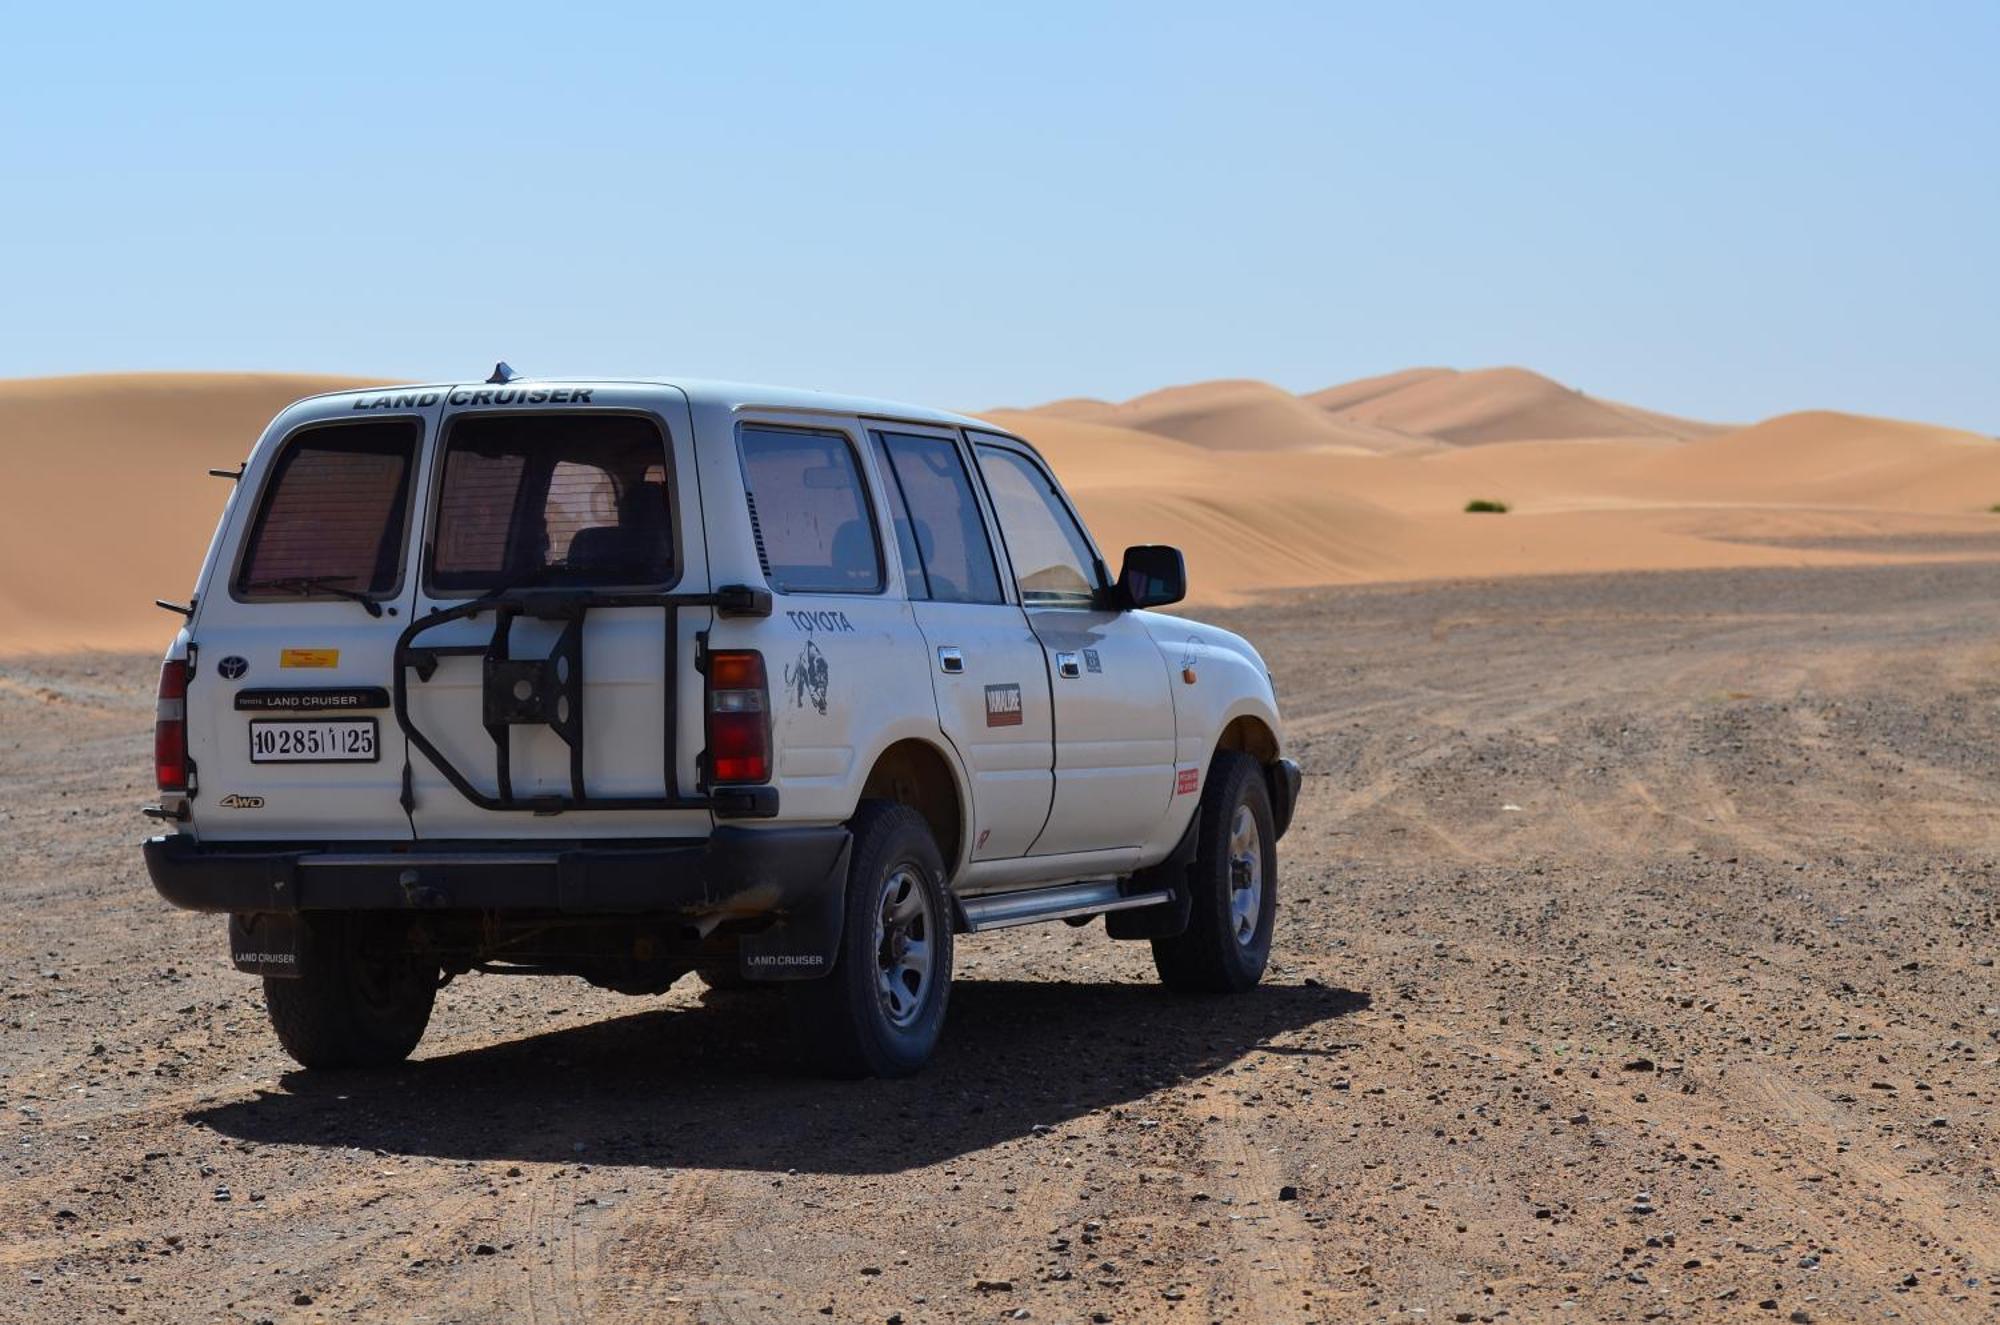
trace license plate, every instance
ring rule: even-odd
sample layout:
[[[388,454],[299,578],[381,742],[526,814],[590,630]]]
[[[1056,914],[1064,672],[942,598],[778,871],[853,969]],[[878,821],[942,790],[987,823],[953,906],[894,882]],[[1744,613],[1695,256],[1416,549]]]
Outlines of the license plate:
[[[307,721],[261,720],[249,722],[250,758],[252,763],[320,763],[375,762],[379,761],[378,724],[375,719]]]

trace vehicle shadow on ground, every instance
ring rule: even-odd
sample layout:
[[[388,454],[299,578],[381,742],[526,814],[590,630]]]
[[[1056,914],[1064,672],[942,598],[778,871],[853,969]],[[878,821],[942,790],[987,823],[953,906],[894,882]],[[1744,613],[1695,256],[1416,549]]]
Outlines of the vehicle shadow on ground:
[[[705,1007],[661,1009],[364,1073],[287,1073],[278,1092],[186,1113],[187,1121],[251,1142],[361,1148],[456,1159],[554,1161],[832,1173],[886,1173],[933,1164],[1223,1069],[1266,1042],[1369,1006],[1366,994],[1317,987],[1265,986],[1235,998],[1191,999],[1141,985],[968,981],[957,984],[939,1056],[919,1077],[901,1081],[829,1082],[795,1069],[785,1046],[783,1000],[766,992],[712,996]],[[1288,1042],[1278,1052],[1328,1052]]]

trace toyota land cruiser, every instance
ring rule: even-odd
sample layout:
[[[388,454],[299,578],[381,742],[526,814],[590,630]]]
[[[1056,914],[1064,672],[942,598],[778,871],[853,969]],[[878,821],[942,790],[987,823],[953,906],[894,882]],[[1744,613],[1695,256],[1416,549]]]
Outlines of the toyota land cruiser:
[[[1036,921],[1104,919],[1112,938],[1149,940],[1161,979],[1179,991],[1244,991],[1267,963],[1277,897],[1275,844],[1291,820],[1300,774],[1284,752],[1271,680],[1254,649],[1233,634],[1149,610],[1184,597],[1184,561],[1171,546],[1132,546],[1112,575],[1048,466],[1027,443],[973,417],[817,393],[684,381],[519,381],[502,365],[486,383],[340,392],[299,401],[276,417],[240,471],[160,676],[156,733],[159,834],[144,844],[151,879],[173,905],[227,915],[233,964],[263,978],[270,1019],[287,1052],[311,1069],[391,1064],[414,1050],[443,983],[470,970],[572,974],[623,993],[659,993],[693,970],[715,983],[783,982],[803,1051],[836,1075],[906,1074],[922,1066],[941,1031],[957,937]]]

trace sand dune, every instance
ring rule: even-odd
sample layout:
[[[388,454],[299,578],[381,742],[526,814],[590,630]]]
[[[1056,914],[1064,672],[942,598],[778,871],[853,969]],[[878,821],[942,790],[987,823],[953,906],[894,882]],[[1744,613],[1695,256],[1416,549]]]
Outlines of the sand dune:
[[[1303,398],[1348,422],[1369,424],[1462,446],[1521,440],[1624,437],[1681,440],[1714,434],[1715,427],[1594,398],[1525,369],[1507,367],[1465,372],[1427,368],[1335,387]]]
[[[987,418],[1034,441],[1055,468],[1109,557],[1138,542],[1172,542],[1184,548],[1199,595],[1221,601],[1244,593],[1246,571],[1253,567],[1268,587],[1288,587],[1390,575],[1415,533],[1410,520],[1339,478],[1339,460],[1371,465],[1380,458],[1359,453],[1223,453],[1128,428],[997,411]]]
[[[1036,407],[1034,412],[1048,417],[1076,419],[1082,421],[1101,420],[1116,408],[1111,402],[1091,397],[1073,397],[1056,400]]]
[[[1800,469],[1786,465],[1749,501],[1724,501],[1696,488],[1700,471],[1659,477],[1647,468],[1675,454],[1656,439],[1510,442],[1401,455],[1368,455],[1349,450],[1216,451],[1130,429],[1020,412],[996,412],[989,418],[1032,439],[1056,467],[1108,556],[1136,542],[1173,541],[1185,549],[1195,601],[1231,602],[1265,590],[1316,584],[1471,576],[1729,566],[1847,564],[1904,554],[1912,534],[1940,534],[1960,540],[1951,554],[1964,555],[1964,537],[1991,533],[1990,555],[2000,555],[2000,519],[1977,516],[1962,503],[1941,502],[1912,521],[1907,503],[1879,509],[1843,493],[1836,504],[1807,508],[1777,500]],[[1514,512],[1503,517],[1465,515],[1462,507],[1474,495],[1504,499]],[[2000,465],[2000,444],[1956,446],[1967,461]],[[1745,456],[1744,484],[1756,475],[1756,462]],[[1900,433],[1893,429],[1881,438],[1892,449]],[[1721,439],[1706,443],[1734,458]]]
[[[186,600],[230,484],[205,472],[238,465],[276,411],[300,396],[365,384],[362,380],[308,375],[232,374],[126,374],[0,381],[0,451],[8,478],[0,492],[0,651],[61,648],[81,644],[115,647],[162,647],[173,633],[173,618],[150,605],[155,597]]]
[[[1984,512],[2000,495],[2000,442],[1949,429],[1821,412],[1785,416],[1732,431],[1585,396],[1521,370],[1414,369],[1319,393],[1343,411],[1429,431],[1398,452],[1322,443],[1305,428],[1261,428],[1246,420],[1277,416],[1275,386],[1225,381],[1153,393],[1122,405],[1070,403],[1069,418],[1038,410],[997,412],[992,418],[1034,440],[1053,461],[1109,554],[1139,541],[1178,541],[1188,553],[1195,599],[1226,602],[1267,589],[1317,583],[1583,571],[1848,563],[1903,556],[2000,556],[2000,519]],[[1466,515],[1463,504],[1474,496],[1505,500],[1513,513],[1500,517]]]
[[[1648,457],[1631,471],[1635,483],[1664,494],[1713,500],[1873,506],[1903,509],[1977,510],[2000,499],[2000,444],[1987,436],[1940,427],[1826,411],[1810,411],[1779,416],[1753,426]]]
[[[1459,375],[1456,370],[1443,367],[1418,367],[1356,380],[1308,394],[1304,398],[1308,402],[1331,413],[1342,414],[1419,384]]]
[[[1843,563],[1910,557],[2000,556],[2000,444],[1974,433],[1821,411],[1786,415],[1743,429],[1721,430],[1584,396],[1517,369],[1464,373],[1429,367],[1348,384],[1302,400],[1266,383],[1227,381],[1169,389],[1120,404],[1081,398],[988,416],[1038,443],[1053,463],[1111,557],[1133,542],[1173,541],[1187,550],[1195,603],[1235,601],[1268,589],[1333,583],[1610,570]],[[0,382],[0,442],[9,475],[0,504],[0,653],[90,645],[159,647],[174,627],[150,600],[186,597],[229,486],[203,471],[236,464],[273,413],[296,396],[358,383],[327,377],[205,374],[106,376]],[[1462,513],[1473,496],[1508,501],[1513,513],[1496,517]]]
[[[1510,367],[1465,371],[1439,367],[1424,367],[1356,380],[1299,397],[1267,382],[1222,380],[1166,388],[1117,403],[1079,396],[1009,413],[1111,424],[1225,450],[1349,450],[1376,454],[1408,454],[1437,449],[1536,440],[1623,440],[1675,443],[1721,434],[1728,429],[1590,396],[1528,370]]]
[[[1371,454],[1397,453],[1429,448],[1431,441],[1360,421],[1341,418],[1271,384],[1247,380],[1221,380],[1163,389],[1117,404],[1080,399],[1065,400],[1026,413],[1118,426],[1184,441],[1215,450],[1281,450],[1329,449]]]

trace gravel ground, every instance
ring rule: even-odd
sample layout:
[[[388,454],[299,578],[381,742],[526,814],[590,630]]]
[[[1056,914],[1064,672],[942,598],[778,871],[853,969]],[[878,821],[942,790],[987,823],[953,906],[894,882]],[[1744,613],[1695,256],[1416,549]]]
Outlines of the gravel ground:
[[[395,1072],[319,1077],[294,1072],[265,1027],[258,984],[227,969],[221,922],[166,909],[140,868],[152,663],[139,657],[85,656],[0,662],[0,1121],[10,1171],[0,1194],[0,1318],[23,1321],[1005,1321],[1688,1320],[2000,1319],[2000,987],[1995,958],[2000,651],[1988,565],[1575,577],[1328,591],[1214,616],[1267,650],[1307,786],[1282,858],[1284,908],[1267,985],[1235,1001],[1182,1001],[1156,989],[1146,952],[1090,929],[1040,928],[966,940],[944,1051],[916,1081],[829,1086],[792,1072],[768,995],[706,993],[692,976],[663,998],[628,1000],[574,982],[472,977],[450,986],[418,1059]]]

